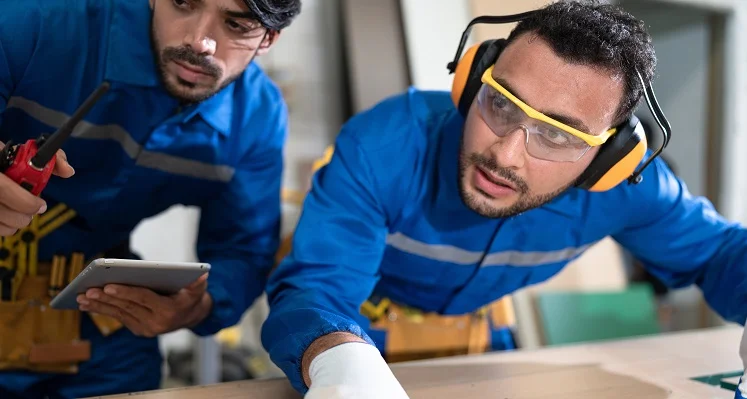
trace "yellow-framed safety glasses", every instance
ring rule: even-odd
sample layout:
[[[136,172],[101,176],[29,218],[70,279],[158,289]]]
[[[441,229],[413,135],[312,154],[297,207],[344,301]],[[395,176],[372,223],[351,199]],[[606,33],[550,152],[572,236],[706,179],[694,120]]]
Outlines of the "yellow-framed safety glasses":
[[[478,107],[483,119],[492,131],[499,136],[503,136],[520,128],[525,132],[527,152],[535,158],[559,162],[574,162],[581,158],[592,147],[602,145],[615,133],[616,129],[610,129],[598,136],[592,135],[578,130],[545,115],[526,104],[493,79],[492,74],[492,66],[482,76],[483,84],[477,95]]]
[[[598,146],[603,144],[617,131],[614,127],[599,135],[594,135],[586,133],[551,118],[536,110],[516,97],[492,78],[493,66],[491,65],[484,73],[482,77],[482,82],[489,85],[500,92],[515,104],[531,118],[547,123],[573,135],[579,138],[587,143],[591,146]]]

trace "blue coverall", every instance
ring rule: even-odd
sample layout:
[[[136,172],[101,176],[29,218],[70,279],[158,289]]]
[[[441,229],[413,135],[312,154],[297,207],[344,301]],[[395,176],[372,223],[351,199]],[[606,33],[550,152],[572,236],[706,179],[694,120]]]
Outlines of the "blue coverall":
[[[359,313],[360,305],[372,295],[388,298],[397,303],[447,315],[462,314],[473,311],[521,288],[547,280],[599,240],[609,235],[643,261],[652,273],[672,287],[700,286],[709,304],[727,320],[744,323],[747,312],[747,230],[719,215],[707,200],[690,194],[683,183],[658,159],[647,168],[639,186],[625,183],[609,191],[596,193],[573,188],[545,205],[513,217],[497,219],[484,218],[467,208],[460,198],[458,184],[458,156],[464,120],[452,104],[449,93],[412,90],[395,96],[352,118],[339,133],[331,162],[315,174],[294,238],[292,252],[271,275],[267,289],[272,310],[262,330],[262,339],[274,362],[282,368],[295,388],[305,393],[300,364],[304,350],[317,337],[336,331],[351,332],[382,348],[369,333],[371,324]]]
[[[54,131],[104,79],[112,86],[63,147],[77,174],[68,179],[53,177],[42,195],[51,208],[61,202],[75,210],[79,217],[40,240],[40,260],[49,260],[53,253],[85,252],[86,258],[105,251],[128,239],[136,224],[176,204],[200,207],[201,213],[196,249],[199,260],[213,264],[207,289],[215,304],[207,319],[191,331],[206,336],[234,324],[262,292],[278,246],[280,225],[280,189],[283,164],[282,152],[287,132],[287,109],[279,90],[254,62],[237,80],[203,103],[183,107],[163,89],[157,74],[150,40],[151,10],[147,0],[0,0],[0,140],[19,143]],[[160,384],[162,360],[156,339],[136,337],[124,327],[106,339],[84,314],[81,335],[92,342],[92,359],[82,364],[78,375],[55,375],[20,372],[0,372],[0,397],[82,397],[154,389]]]

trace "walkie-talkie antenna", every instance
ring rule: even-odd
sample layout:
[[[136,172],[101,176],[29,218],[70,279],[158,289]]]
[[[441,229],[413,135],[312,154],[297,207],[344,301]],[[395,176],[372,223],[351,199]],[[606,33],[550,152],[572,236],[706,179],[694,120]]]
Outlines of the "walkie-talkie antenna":
[[[65,123],[53,134],[47,138],[39,148],[36,154],[30,161],[31,165],[36,168],[41,169],[54,157],[64,142],[72,133],[75,127],[84,117],[101,97],[109,90],[110,84],[107,82],[103,82],[85,101]]]

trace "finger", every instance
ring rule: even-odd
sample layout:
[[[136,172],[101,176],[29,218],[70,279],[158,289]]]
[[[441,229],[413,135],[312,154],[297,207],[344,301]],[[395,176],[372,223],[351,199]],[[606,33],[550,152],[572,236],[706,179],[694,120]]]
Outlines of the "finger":
[[[86,312],[95,313],[115,318],[135,333],[144,331],[144,328],[141,324],[138,319],[121,308],[99,301],[90,299],[86,299],[83,304],[79,302],[79,309]]]
[[[182,300],[186,296],[192,298],[187,302],[192,302],[193,298],[197,298],[203,295],[207,288],[207,274],[201,276],[193,282],[187,286],[181,289],[175,294],[171,295],[171,299]]]
[[[1,203],[0,204],[0,223],[10,228],[19,229],[23,228],[27,226],[31,223],[32,219],[32,215],[17,212],[8,208],[8,207]]]
[[[18,231],[18,229],[16,228],[10,227],[1,223],[0,224],[0,236],[6,237],[15,235]]]
[[[89,289],[86,293],[85,297],[89,302],[93,301],[102,303],[119,308],[139,320],[148,320],[153,316],[153,312],[137,303],[124,299],[122,299],[108,295],[99,289]]]
[[[27,191],[14,181],[10,179],[7,175],[0,173],[0,202],[10,209],[21,213],[31,215],[43,213],[46,209],[46,202],[40,198]]]
[[[205,288],[206,290],[207,284],[208,274],[206,273],[184,288],[187,290],[192,291],[200,290],[198,291],[204,291]]]
[[[62,150],[58,150],[56,154],[56,160],[55,167],[53,173],[59,177],[68,178],[74,175],[75,171],[69,163],[67,159],[66,153]]]
[[[152,311],[159,309],[165,300],[161,296],[150,290],[145,288],[128,286],[114,284],[110,284],[104,287],[104,293],[108,295],[122,300],[126,300],[140,305]]]

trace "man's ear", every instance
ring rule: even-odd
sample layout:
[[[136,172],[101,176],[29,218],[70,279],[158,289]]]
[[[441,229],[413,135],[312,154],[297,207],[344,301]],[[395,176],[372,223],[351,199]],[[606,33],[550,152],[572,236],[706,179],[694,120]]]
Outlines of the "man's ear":
[[[269,30],[266,34],[261,43],[257,51],[257,55],[260,56],[266,54],[272,46],[276,42],[280,35],[281,31]]]

